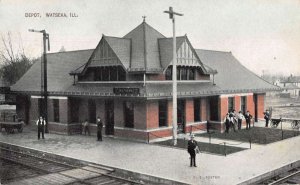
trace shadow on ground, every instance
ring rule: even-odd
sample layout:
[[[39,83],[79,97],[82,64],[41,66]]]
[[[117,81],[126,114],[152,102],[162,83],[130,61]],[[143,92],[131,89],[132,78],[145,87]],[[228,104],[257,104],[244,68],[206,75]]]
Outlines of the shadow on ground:
[[[247,149],[245,148],[235,147],[224,144],[224,142],[217,144],[213,144],[201,142],[197,142],[200,149],[200,152],[221,155],[227,156],[226,155],[241,151]],[[177,148],[187,149],[188,140],[183,139],[179,139],[177,140],[177,144],[175,147],[173,144],[173,140],[172,139],[168,140],[159,142],[152,143],[155,144],[162,145]]]

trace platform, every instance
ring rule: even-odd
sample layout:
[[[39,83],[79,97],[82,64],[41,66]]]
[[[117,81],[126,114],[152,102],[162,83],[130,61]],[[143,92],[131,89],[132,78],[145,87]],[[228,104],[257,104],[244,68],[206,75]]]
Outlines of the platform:
[[[300,148],[298,147],[300,142],[300,136],[265,145],[254,144],[251,149],[245,150],[226,156],[221,156],[203,153],[197,155],[197,168],[193,167],[189,167],[189,156],[186,150],[134,142],[117,139],[109,137],[104,137],[103,142],[97,142],[95,136],[74,135],[70,136],[51,134],[45,134],[45,140],[37,140],[37,133],[25,127],[23,133],[7,134],[4,132],[0,134],[0,141],[18,145],[69,157],[126,170],[173,180],[190,184],[237,184],[296,161],[300,158]],[[208,139],[195,138],[204,141]]]

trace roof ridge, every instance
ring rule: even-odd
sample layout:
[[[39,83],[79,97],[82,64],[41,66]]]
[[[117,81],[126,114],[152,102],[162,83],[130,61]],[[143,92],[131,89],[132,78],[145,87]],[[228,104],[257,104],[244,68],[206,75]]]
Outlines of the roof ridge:
[[[216,52],[225,53],[233,53],[230,51],[224,51],[216,50],[202,49],[194,49],[199,51],[201,51],[199,50],[206,51]]]
[[[173,39],[173,37],[167,37],[163,38],[157,38],[162,40],[163,39]],[[187,36],[183,35],[185,36],[176,36],[176,38],[185,38]]]
[[[80,49],[82,50],[77,50],[67,51],[59,52],[47,53],[47,55],[50,54],[57,54],[64,53],[77,52],[84,51],[95,50],[93,49]]]
[[[117,39],[121,39],[132,40],[130,38],[118,37],[114,36],[110,36],[104,35],[104,37],[113,38]]]

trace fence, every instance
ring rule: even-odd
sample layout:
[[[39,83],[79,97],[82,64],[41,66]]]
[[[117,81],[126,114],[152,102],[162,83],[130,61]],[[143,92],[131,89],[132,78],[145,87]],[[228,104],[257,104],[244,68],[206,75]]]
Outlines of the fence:
[[[231,142],[225,141],[218,143],[212,143],[212,135],[216,133],[217,132],[211,131],[206,130],[208,129],[204,129],[202,128],[204,127],[191,125],[189,131],[189,135],[192,135],[193,132],[200,131],[205,131],[208,135],[209,142],[208,143],[204,142],[198,142],[203,146],[199,147],[201,151],[201,152],[205,153],[218,154],[223,156],[227,156],[229,153],[233,153],[235,151],[244,150],[240,148],[246,148],[244,147],[235,147],[247,143],[249,143],[249,149],[253,148],[252,147],[252,141],[250,136],[248,142],[233,143]],[[186,149],[188,143],[185,136],[184,138],[178,139],[177,144],[178,145],[174,146],[174,141],[172,140],[167,140],[159,142],[156,144],[168,145],[166,146]],[[149,132],[147,134],[148,140],[147,138],[148,144],[150,143],[150,139],[155,138],[160,139],[164,139],[165,137]]]

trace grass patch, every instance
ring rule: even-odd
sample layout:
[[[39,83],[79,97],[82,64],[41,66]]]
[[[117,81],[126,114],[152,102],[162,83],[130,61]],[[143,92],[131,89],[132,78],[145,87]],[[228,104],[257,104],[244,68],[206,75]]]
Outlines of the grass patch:
[[[201,152],[208,153],[216,154],[221,155],[226,155],[241,151],[247,149],[245,148],[235,147],[231,146],[227,146],[225,147],[223,143],[219,144],[212,144],[200,142],[197,142]],[[155,144],[162,145],[176,148],[180,148],[187,149],[188,140],[180,139],[177,140],[177,145],[175,146],[173,146],[172,142],[174,141],[171,139],[169,140],[158,142],[153,143]]]
[[[254,143],[263,144],[267,144],[282,140],[282,133],[283,135],[283,139],[285,139],[293,137],[300,135],[299,131],[287,130],[283,130],[283,133],[280,129],[261,127],[254,127],[249,130],[243,129],[236,132],[231,131],[228,134],[216,132],[211,134],[211,138],[225,139],[229,140],[233,140],[243,142],[249,142],[250,137],[251,138],[251,142]],[[209,133],[205,133],[201,134],[194,134],[197,136],[205,137],[209,137]]]

